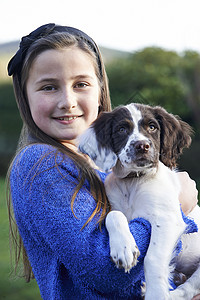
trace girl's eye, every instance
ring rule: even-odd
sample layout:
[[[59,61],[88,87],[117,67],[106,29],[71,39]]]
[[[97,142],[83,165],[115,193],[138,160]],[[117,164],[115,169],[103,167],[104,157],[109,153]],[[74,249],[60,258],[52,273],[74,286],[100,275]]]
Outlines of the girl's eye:
[[[76,88],[84,88],[88,86],[88,84],[84,82],[80,82],[76,84],[75,87]]]
[[[47,91],[55,91],[56,89],[56,87],[51,85],[47,85],[49,86],[44,86],[42,89],[42,90]]]

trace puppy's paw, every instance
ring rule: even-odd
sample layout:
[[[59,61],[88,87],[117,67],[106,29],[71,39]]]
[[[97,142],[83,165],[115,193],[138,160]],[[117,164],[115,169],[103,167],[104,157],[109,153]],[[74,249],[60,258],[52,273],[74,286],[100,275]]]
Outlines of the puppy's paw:
[[[118,211],[111,211],[106,218],[106,227],[108,231],[109,235],[110,249],[110,255],[112,259],[118,268],[124,268],[125,272],[129,272],[131,268],[137,264],[140,253],[134,238],[129,229],[128,223],[126,217],[122,212]]]
[[[173,277],[173,281],[177,287],[178,286],[179,286],[184,283],[187,279],[186,275],[182,273],[175,270],[172,275]]]
[[[122,236],[115,240],[111,241],[110,242],[110,252],[111,258],[118,268],[124,268],[125,272],[130,272],[131,268],[135,266],[137,264],[140,253],[138,248],[133,237],[130,232],[130,236]]]

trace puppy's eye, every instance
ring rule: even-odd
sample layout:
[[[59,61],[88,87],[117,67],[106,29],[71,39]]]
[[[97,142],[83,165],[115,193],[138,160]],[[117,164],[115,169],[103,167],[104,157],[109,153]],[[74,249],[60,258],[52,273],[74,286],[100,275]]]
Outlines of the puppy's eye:
[[[119,128],[118,132],[121,133],[127,133],[127,129],[126,128],[122,126],[122,127]]]
[[[148,126],[148,130],[152,132],[156,130],[158,128],[153,124],[149,124]]]

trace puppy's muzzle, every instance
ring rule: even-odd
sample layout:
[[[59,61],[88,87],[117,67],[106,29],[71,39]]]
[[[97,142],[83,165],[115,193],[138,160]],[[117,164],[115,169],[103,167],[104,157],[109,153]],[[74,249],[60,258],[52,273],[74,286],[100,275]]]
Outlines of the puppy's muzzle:
[[[141,140],[141,141],[134,142],[132,145],[132,142],[130,146],[133,147],[134,150],[136,154],[139,153],[143,154],[144,153],[148,153],[150,149],[150,144],[149,142],[145,140]]]
[[[155,162],[157,158],[155,155],[154,150],[152,146],[150,141],[146,140],[139,140],[137,141],[132,141],[129,146],[126,152],[127,157],[130,161],[130,162],[135,164],[140,167],[151,164]]]

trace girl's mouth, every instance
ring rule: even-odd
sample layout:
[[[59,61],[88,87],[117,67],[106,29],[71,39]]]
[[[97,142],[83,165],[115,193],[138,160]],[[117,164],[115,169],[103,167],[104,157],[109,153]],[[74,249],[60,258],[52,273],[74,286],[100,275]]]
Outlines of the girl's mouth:
[[[55,118],[62,121],[70,121],[78,118],[78,116],[71,116],[73,117],[69,116],[71,117],[61,117]]]

